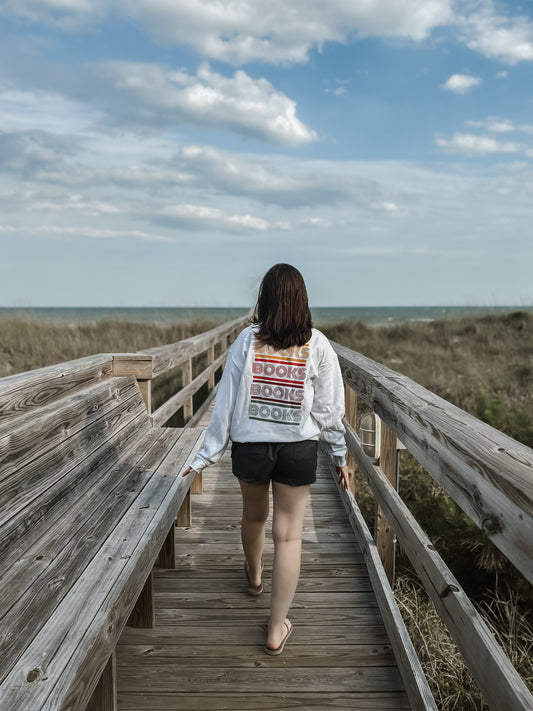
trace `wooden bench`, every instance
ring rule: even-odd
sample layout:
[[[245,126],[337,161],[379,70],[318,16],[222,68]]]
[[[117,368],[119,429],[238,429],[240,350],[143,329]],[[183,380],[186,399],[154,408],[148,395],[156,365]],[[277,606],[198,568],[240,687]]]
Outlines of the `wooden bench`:
[[[152,569],[159,556],[165,567],[173,567],[173,527],[179,508],[189,503],[190,479],[179,476],[201,444],[202,430],[153,427],[135,376],[117,377],[112,355],[100,355],[0,380],[0,706],[1,710],[34,711],[41,709],[115,709],[114,649],[119,635],[130,616],[135,626],[153,625]]]

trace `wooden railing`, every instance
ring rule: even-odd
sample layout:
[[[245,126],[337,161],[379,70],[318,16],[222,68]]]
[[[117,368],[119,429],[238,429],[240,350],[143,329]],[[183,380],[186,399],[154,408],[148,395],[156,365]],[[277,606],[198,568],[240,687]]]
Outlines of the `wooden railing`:
[[[371,540],[352,492],[341,492],[345,507],[369,558],[379,551],[390,579],[392,539],[396,536],[439,614],[455,641],[468,667],[493,711],[532,711],[533,697],[462,588],[403,501],[395,487],[396,449],[397,437],[428,472],[529,581],[533,583],[533,450],[521,444],[442,399],[408,378],[345,347],[334,343],[348,391],[346,412],[347,444],[352,457],[369,484],[382,512],[377,522],[377,542]],[[378,465],[364,453],[361,441],[354,429],[358,396],[381,418],[381,457]],[[370,560],[376,583],[385,586],[375,561]]]
[[[134,354],[114,354],[114,375],[135,375],[154,425],[159,426],[164,425],[182,407],[184,423],[191,425],[199,418],[214,394],[215,388],[215,374],[225,363],[228,348],[243,327],[250,323],[250,316],[245,316],[220,325],[208,331],[178,342],[141,351]],[[152,412],[152,385],[155,379],[177,368],[181,368],[181,387],[178,391]],[[198,411],[194,412],[193,397],[206,382],[209,396]],[[203,354],[207,355],[207,365],[193,380],[193,359]]]

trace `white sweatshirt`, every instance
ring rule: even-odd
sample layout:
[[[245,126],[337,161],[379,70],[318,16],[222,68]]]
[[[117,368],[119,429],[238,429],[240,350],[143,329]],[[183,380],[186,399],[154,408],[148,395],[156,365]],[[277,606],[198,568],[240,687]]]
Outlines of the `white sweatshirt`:
[[[191,465],[197,472],[217,462],[223,455],[230,439],[236,442],[289,442],[322,439],[335,465],[344,466],[346,449],[342,419],[344,412],[344,388],[337,356],[326,337],[315,328],[307,345],[280,350],[258,342],[254,335],[258,326],[249,326],[242,331],[229,350],[226,364],[217,392],[215,407],[207,429],[203,446]]]

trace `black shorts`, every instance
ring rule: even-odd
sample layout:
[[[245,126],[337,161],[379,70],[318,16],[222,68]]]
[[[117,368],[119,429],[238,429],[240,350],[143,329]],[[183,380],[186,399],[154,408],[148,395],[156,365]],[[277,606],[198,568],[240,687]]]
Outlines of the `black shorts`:
[[[314,440],[301,441],[284,443],[274,443],[252,442],[248,443],[232,442],[231,454],[233,474],[243,482],[260,485],[268,483],[271,479],[277,482],[292,486],[310,485],[316,481],[317,455],[318,441]]]

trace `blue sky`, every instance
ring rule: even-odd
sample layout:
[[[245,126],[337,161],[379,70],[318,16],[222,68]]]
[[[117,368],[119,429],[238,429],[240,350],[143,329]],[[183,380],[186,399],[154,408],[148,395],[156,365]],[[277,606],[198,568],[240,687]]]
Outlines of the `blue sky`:
[[[533,304],[533,1],[501,2],[487,0],[203,0],[0,0],[0,306],[247,306],[253,302],[260,276],[275,262],[287,261],[302,269],[313,306]]]

